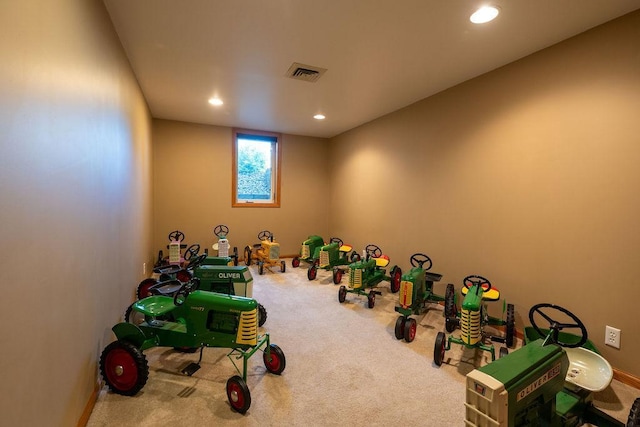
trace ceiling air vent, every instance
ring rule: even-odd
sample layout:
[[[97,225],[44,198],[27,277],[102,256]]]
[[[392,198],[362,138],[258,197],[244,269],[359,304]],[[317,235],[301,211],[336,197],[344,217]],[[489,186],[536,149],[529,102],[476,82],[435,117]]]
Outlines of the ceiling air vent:
[[[328,69],[303,64],[297,63],[293,63],[287,71],[286,76],[293,79],[306,81],[309,82],[316,82]]]

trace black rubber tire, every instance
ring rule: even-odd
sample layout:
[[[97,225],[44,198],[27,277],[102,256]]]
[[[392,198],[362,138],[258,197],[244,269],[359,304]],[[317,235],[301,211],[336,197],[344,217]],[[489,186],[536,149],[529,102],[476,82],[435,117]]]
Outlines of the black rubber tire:
[[[267,371],[271,373],[276,375],[280,375],[284,370],[286,366],[286,359],[284,354],[282,350],[278,346],[274,344],[270,344],[271,360],[267,357],[267,353],[263,351],[263,361]]]
[[[150,278],[146,278],[148,279],[145,279],[141,282],[140,283],[137,288],[136,295],[138,299],[142,299],[152,295],[150,291],[149,293],[149,289],[153,286],[158,283],[155,279]]]
[[[402,340],[404,337],[404,333],[405,325],[407,318],[403,316],[399,316],[396,321],[394,332],[397,340]]]
[[[233,251],[234,255],[233,258],[233,262],[234,266],[238,266],[238,248],[236,247],[234,247]]]
[[[310,266],[307,273],[307,277],[309,281],[312,281],[316,279],[317,275],[317,269],[315,265],[311,265],[313,266]]]
[[[630,410],[627,422],[626,427],[640,427],[640,398],[636,398]]]
[[[342,286],[340,286],[338,294],[338,300],[340,303],[344,303],[346,299],[346,295],[347,293],[346,288],[343,284]]]
[[[282,260],[281,263],[281,271],[282,273],[286,272],[286,264],[284,260]]]
[[[148,364],[146,358],[141,350],[129,342],[117,340],[113,342],[106,347],[103,351],[100,358],[100,369],[102,376],[110,390],[117,394],[128,396],[132,396],[138,393],[144,386],[148,378],[149,372]]]
[[[442,332],[438,332],[434,345],[434,362],[437,366],[441,366],[443,360],[446,347],[446,335]]]
[[[264,273],[264,262],[260,261],[258,264],[259,275],[263,275]]]
[[[263,326],[267,319],[267,311],[265,307],[262,304],[258,303],[258,326]]]
[[[501,358],[509,354],[509,352],[508,348],[504,347],[500,347],[499,350],[499,358]]]
[[[405,341],[409,343],[413,341],[415,339],[417,328],[417,323],[415,319],[413,318],[408,318],[406,323],[405,324],[404,333],[404,337]]]
[[[336,268],[333,272],[332,279],[333,277],[333,283],[336,284],[336,285],[341,283],[343,272],[341,269]]]
[[[451,317],[447,317],[445,320],[445,330],[450,333],[454,331],[458,325],[457,318]]]
[[[298,257],[294,257],[292,260],[292,267],[295,268],[299,267],[300,263],[300,259]]]
[[[244,250],[243,257],[244,255],[245,264],[246,266],[250,266],[252,262],[251,258],[252,254],[251,248],[248,246],[246,246]]]
[[[513,348],[515,341],[515,312],[513,304],[507,304],[506,315],[506,330],[505,343],[508,348]]]
[[[232,409],[242,414],[245,414],[251,405],[251,397],[249,389],[246,383],[241,377],[236,375],[227,380],[226,389],[228,400]]]
[[[375,291],[370,291],[367,298],[367,307],[371,309],[374,308],[375,304],[376,295]]]
[[[451,284],[447,284],[445,294],[445,309],[444,311],[445,317],[456,317],[457,309],[455,303],[455,290],[454,285],[450,283]]]
[[[400,289],[402,274],[402,270],[400,267],[396,266],[391,271],[390,289],[392,293],[397,293]]]

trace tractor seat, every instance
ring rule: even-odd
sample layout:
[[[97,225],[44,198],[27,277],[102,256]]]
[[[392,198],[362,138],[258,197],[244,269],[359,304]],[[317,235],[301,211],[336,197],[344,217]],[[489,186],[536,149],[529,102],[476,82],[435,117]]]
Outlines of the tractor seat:
[[[340,252],[350,252],[352,250],[352,246],[350,245],[342,245],[339,249]]]
[[[569,348],[569,347],[564,348],[569,360],[569,366],[565,380],[565,384],[568,383],[571,385],[594,392],[598,392],[607,388],[613,379],[613,371],[611,366],[608,361],[598,354],[585,348],[581,347]]]
[[[173,279],[158,283],[149,288],[150,291],[158,295],[172,296],[184,285],[178,280]]]
[[[500,299],[500,292],[496,287],[492,286],[492,288],[488,291],[486,291],[487,286],[483,285],[483,290],[484,292],[482,298],[484,300],[492,301],[496,301]],[[468,292],[468,288],[467,288],[463,286],[461,290],[462,296],[466,296]]]
[[[148,316],[152,316],[155,317],[164,315],[175,309],[174,299],[171,297],[159,295],[155,295],[136,301],[133,305],[133,309]]]
[[[383,268],[387,267],[390,262],[389,256],[383,255],[382,256],[377,258],[372,258],[374,259],[376,263],[376,267]]]

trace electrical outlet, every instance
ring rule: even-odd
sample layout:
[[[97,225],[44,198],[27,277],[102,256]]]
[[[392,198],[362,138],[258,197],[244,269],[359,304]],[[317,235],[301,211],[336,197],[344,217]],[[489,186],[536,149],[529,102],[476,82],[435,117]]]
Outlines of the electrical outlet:
[[[615,348],[620,349],[620,340],[621,330],[610,326],[606,326],[605,333],[605,345],[611,346]]]
[[[146,263],[143,263],[143,275],[146,275]]]

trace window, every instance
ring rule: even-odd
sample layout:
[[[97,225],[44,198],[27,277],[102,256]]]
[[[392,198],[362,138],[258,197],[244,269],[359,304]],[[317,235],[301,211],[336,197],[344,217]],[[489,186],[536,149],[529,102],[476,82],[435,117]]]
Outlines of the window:
[[[239,130],[233,130],[233,164],[232,187],[232,207],[280,207],[280,162],[281,152],[280,135],[274,133]]]

